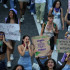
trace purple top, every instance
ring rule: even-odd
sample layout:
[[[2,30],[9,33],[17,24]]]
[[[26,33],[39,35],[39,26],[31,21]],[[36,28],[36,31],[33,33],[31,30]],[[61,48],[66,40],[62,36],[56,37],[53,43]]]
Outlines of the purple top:
[[[61,8],[54,8],[57,13],[60,9]]]

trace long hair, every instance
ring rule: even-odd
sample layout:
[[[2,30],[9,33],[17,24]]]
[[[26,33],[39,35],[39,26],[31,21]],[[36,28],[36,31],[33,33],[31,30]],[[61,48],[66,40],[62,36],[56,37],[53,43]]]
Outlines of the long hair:
[[[54,65],[53,70],[56,70],[56,63],[54,59],[50,59],[46,60],[45,64],[44,62],[46,70],[49,70],[48,66],[46,65],[48,65],[48,61],[51,60],[53,61]]]
[[[17,16],[13,10],[11,10],[8,12],[10,13],[10,11],[12,11],[13,13],[13,18],[16,24],[18,24],[18,20]],[[8,19],[7,17],[6,23],[10,23],[10,17],[8,13]]]
[[[60,6],[59,9],[61,6],[61,1],[59,0],[55,0],[53,4],[53,8],[55,8],[57,2],[60,2]]]
[[[24,70],[24,67],[21,65],[17,65],[12,69],[15,70],[16,70],[17,67],[20,66],[22,67],[22,70]]]
[[[31,38],[27,35],[24,35],[22,39],[22,45],[24,43],[23,39],[25,39],[25,37],[29,37],[29,39]]]

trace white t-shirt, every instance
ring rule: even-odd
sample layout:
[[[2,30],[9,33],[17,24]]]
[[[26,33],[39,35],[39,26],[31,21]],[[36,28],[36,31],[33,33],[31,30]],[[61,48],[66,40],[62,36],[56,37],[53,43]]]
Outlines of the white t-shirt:
[[[46,2],[46,0],[35,0],[35,3],[42,3]]]

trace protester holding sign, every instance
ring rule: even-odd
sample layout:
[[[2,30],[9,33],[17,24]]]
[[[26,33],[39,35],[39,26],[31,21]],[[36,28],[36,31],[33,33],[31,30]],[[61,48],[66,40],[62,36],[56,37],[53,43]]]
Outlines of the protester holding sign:
[[[7,48],[8,45],[8,48],[12,49],[12,47],[9,43],[5,41],[5,36],[4,32],[0,32],[0,70],[7,70],[6,67],[5,55]]]
[[[55,49],[54,48],[54,32],[56,36],[57,32],[58,34],[57,25],[53,23],[53,17],[55,17],[51,14],[49,14],[48,17],[48,22],[47,23],[43,23],[41,31],[41,35],[46,35],[50,36],[50,42],[51,50]]]
[[[62,21],[62,27],[64,31],[64,22],[63,13],[63,9],[61,7],[61,2],[59,0],[55,0],[53,4],[53,7],[50,9],[49,14],[53,14],[54,16],[54,20],[53,21],[57,26],[58,30],[61,30],[61,19]],[[55,48],[56,46],[56,41],[58,37],[58,33],[55,37]]]
[[[28,35],[25,35],[24,37],[23,35],[22,44],[18,46],[18,50],[20,55],[20,57],[18,61],[18,65],[19,64],[23,66],[25,70],[32,70],[31,57],[33,54],[33,53],[32,49],[33,51],[30,40]]]
[[[17,11],[16,10],[12,8],[12,9],[9,10],[9,14],[7,18],[5,20],[6,23],[9,24],[7,23],[13,24],[17,23],[15,24],[19,24],[20,27],[19,19],[18,21],[17,15]],[[15,43],[15,41],[13,40],[8,40],[8,41],[11,45],[13,48],[12,50],[8,48],[7,49],[7,59],[8,57],[7,67],[11,67],[11,61],[9,60],[14,60],[13,54]],[[20,31],[20,30],[19,29],[19,31]]]
[[[46,24],[45,23],[42,24],[42,29],[41,29],[41,37],[43,35],[47,37],[47,36],[50,37],[50,46],[49,46],[51,50],[49,50],[49,53],[46,53],[46,55],[41,57],[39,57],[42,64],[44,64],[44,62],[47,60],[47,56],[50,55],[51,58],[51,54],[54,48],[54,33],[57,33],[58,32],[56,24],[53,23],[53,15],[51,14],[48,15],[48,22]],[[46,35],[48,35],[46,36]]]

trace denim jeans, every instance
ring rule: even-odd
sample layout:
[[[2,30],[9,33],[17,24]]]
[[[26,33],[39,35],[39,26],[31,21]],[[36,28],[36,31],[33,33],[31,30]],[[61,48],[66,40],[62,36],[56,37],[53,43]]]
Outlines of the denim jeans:
[[[30,5],[30,12],[36,13],[35,12],[35,3],[34,3]]]
[[[10,0],[10,8],[14,8],[14,6],[17,2],[17,0]]]
[[[50,9],[51,9],[53,4],[55,0],[48,0],[48,13]]]

